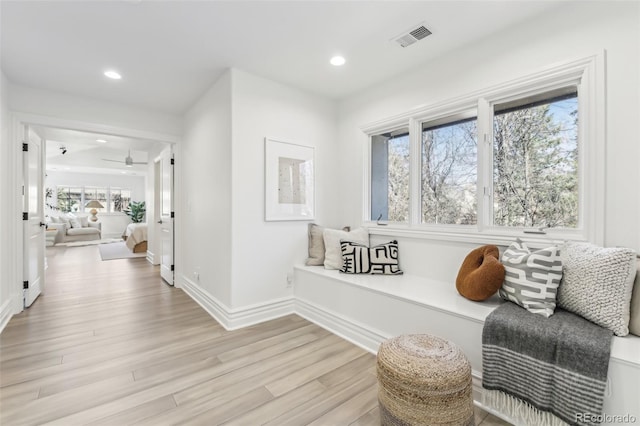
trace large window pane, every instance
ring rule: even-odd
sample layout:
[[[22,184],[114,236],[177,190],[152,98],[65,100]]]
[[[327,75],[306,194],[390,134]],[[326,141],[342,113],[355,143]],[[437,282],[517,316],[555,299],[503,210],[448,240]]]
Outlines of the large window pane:
[[[372,136],[371,141],[371,220],[381,219],[396,222],[407,222],[409,213],[409,140],[408,129],[403,129],[394,132]]]
[[[128,209],[131,199],[131,191],[129,190],[117,188],[110,188],[111,197],[110,206],[110,211],[115,212],[121,212]]]
[[[549,227],[575,228],[578,224],[578,129],[578,98],[574,87],[506,103],[494,105],[493,211],[493,223],[498,226]]]
[[[477,119],[473,117],[467,119],[452,121],[440,124],[423,123],[422,136],[421,202],[421,214],[423,223],[436,224],[454,224],[471,225],[477,223],[477,200],[476,196],[477,174],[477,139],[476,135]]]
[[[81,211],[82,201],[82,187],[68,187],[58,186],[56,191],[57,195],[57,201],[58,209],[62,212],[76,212]]]

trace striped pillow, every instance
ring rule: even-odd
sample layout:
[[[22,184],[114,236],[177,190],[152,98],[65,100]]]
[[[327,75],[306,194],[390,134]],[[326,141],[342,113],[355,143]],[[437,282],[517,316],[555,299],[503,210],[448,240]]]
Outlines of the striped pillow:
[[[398,244],[396,240],[370,248],[362,244],[341,240],[341,246],[343,265],[340,271],[345,273],[358,274],[402,274],[403,272],[399,269],[398,252]]]
[[[557,291],[562,275],[562,265],[559,253],[559,248],[555,246],[531,252],[524,242],[519,239],[511,244],[502,256],[502,262],[505,267],[505,280],[499,292],[500,296],[504,299],[515,303],[534,313],[548,317],[553,314],[556,306]]]

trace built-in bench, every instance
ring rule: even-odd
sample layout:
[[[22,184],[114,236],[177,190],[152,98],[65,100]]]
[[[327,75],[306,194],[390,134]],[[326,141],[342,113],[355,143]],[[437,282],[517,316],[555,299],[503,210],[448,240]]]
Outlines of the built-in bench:
[[[297,311],[300,315],[375,354],[380,343],[388,338],[402,334],[417,333],[427,333],[444,337],[461,347],[473,367],[474,398],[480,405],[482,400],[481,374],[482,370],[482,331],[485,319],[502,301],[496,295],[484,302],[475,302],[468,300],[457,293],[454,283],[429,279],[409,274],[398,275],[357,275],[345,274],[318,266],[294,266],[294,291]],[[640,336],[613,337],[609,370],[609,383],[603,411],[609,415],[625,414],[634,415],[640,422]]]

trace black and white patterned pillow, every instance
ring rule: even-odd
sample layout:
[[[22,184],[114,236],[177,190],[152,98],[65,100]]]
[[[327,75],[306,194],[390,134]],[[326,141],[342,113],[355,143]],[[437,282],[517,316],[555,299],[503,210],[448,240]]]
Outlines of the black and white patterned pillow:
[[[387,243],[372,247],[368,247],[362,244],[341,240],[341,247],[343,265],[340,272],[355,274],[401,274],[404,272],[399,269],[398,250],[398,244],[396,240],[391,241]]]
[[[548,317],[553,314],[556,306],[557,291],[562,277],[562,264],[559,253],[559,248],[555,246],[531,252],[525,243],[519,239],[512,243],[504,253],[501,260],[505,268],[505,280],[499,292],[500,296],[504,299],[516,303],[531,312]]]

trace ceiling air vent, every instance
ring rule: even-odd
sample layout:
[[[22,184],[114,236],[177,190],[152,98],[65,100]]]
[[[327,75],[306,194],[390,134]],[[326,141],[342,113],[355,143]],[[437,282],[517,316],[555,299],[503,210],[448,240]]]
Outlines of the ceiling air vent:
[[[421,24],[416,27],[404,32],[398,36],[392,39],[396,42],[402,47],[407,47],[423,39],[432,34],[424,25]]]

